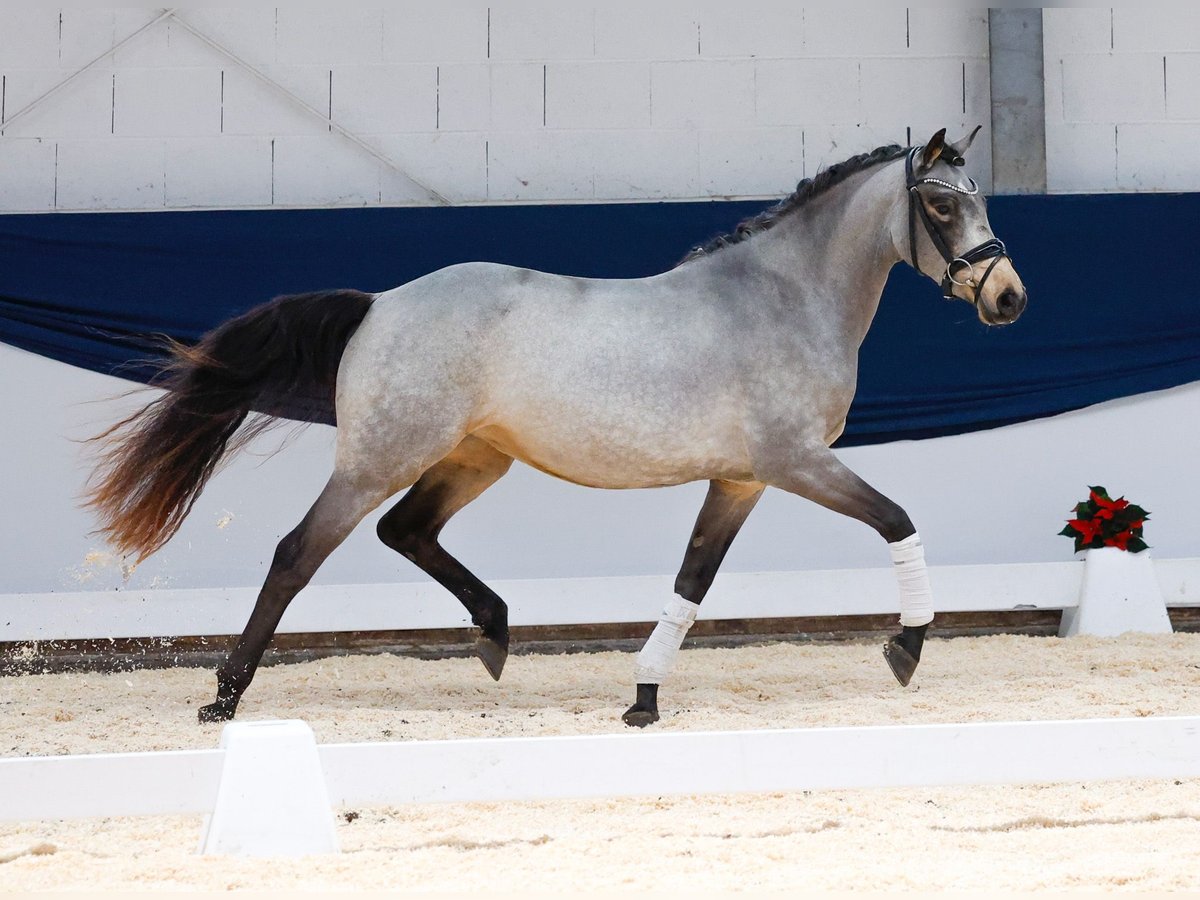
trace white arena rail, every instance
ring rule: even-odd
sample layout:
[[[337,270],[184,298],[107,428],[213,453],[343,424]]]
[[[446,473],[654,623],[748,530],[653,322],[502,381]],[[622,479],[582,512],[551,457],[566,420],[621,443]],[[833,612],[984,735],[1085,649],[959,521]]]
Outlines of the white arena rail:
[[[0,595],[0,642],[241,634],[257,594],[257,587],[176,590],[138,590]],[[898,595],[892,570],[877,569],[719,574],[702,608],[702,619],[749,619],[811,616],[895,614]],[[462,606],[434,582],[307,587],[288,609],[278,633],[465,628],[471,625]],[[674,576],[643,576],[495,581],[491,586],[509,603],[511,626],[639,622],[655,621],[665,600],[673,595]],[[931,567],[930,573],[938,612],[1072,609],[1078,605],[1085,563],[1072,562]],[[1154,569],[1167,607],[1200,606],[1200,558],[1154,560]]]
[[[1147,717],[1143,718],[824,728],[719,732],[631,733],[585,736],[316,745],[303,722],[238,723],[226,726],[221,745],[231,749],[0,759],[0,821],[44,820],[83,817],[207,813],[211,822],[243,822],[296,804],[298,797],[318,797],[318,826],[331,834],[332,807],[460,801],[478,802],[917,786],[1073,782],[1137,778],[1200,777],[1200,717]],[[215,847],[212,852],[255,852],[244,843]],[[279,822],[280,829],[296,831],[294,814]],[[319,761],[306,769],[305,752]],[[276,842],[270,852],[288,852]],[[663,760],[687,761],[663,766]]]

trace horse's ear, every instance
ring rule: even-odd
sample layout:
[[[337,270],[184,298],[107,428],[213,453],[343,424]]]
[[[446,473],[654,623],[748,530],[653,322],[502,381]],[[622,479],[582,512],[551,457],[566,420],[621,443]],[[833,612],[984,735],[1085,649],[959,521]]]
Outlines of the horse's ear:
[[[955,166],[962,166],[965,162],[965,154],[983,125],[977,125],[969,134],[953,143],[946,142],[941,158],[948,163]]]
[[[932,136],[928,142],[923,147],[920,160],[920,168],[923,170],[930,168],[941,156],[945,147],[945,139],[946,129],[942,128]]]

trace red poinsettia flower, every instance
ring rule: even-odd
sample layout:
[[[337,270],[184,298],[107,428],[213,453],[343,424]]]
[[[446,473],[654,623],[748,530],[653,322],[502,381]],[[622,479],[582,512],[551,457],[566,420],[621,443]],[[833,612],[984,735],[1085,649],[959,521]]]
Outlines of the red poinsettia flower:
[[[1095,513],[1095,517],[1100,519],[1111,520],[1116,513],[1129,506],[1129,502],[1122,497],[1116,500],[1112,500],[1099,494],[1094,490],[1090,490],[1090,499],[1098,507]]]
[[[1078,519],[1069,520],[1067,524],[1078,532],[1082,540],[1085,544],[1089,543],[1099,535],[1102,529],[1103,522],[1098,518],[1090,520]]]
[[[1121,550],[1127,550],[1129,541],[1133,538],[1132,530],[1127,529],[1106,539],[1106,545],[1115,547]]]
[[[1074,539],[1076,551],[1109,547],[1135,553],[1144,551],[1148,546],[1142,536],[1144,522],[1149,518],[1149,513],[1142,507],[1131,503],[1123,497],[1112,499],[1107,490],[1100,486],[1090,486],[1088,500],[1075,505],[1074,512],[1076,518],[1070,519],[1059,534]]]

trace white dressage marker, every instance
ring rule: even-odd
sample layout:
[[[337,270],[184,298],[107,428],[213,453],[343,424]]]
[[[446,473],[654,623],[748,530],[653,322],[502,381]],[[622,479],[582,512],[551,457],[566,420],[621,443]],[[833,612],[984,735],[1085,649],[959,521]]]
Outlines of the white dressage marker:
[[[246,856],[295,856],[338,852],[334,819],[317,745],[311,728],[302,720],[233,723],[224,727],[219,747],[224,751],[224,762],[212,812],[205,824],[200,853]]]

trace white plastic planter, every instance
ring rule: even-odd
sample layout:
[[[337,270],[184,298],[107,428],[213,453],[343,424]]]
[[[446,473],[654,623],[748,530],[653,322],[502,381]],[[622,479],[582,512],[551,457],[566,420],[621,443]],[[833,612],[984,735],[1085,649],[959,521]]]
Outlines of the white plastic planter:
[[[1085,550],[1083,575],[1078,606],[1064,610],[1059,632],[1060,637],[1079,635],[1114,636],[1128,632],[1169,633],[1173,631],[1149,551],[1134,553],[1111,547]]]

